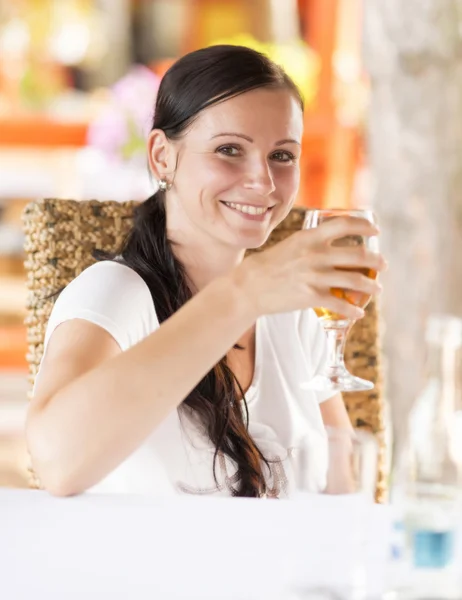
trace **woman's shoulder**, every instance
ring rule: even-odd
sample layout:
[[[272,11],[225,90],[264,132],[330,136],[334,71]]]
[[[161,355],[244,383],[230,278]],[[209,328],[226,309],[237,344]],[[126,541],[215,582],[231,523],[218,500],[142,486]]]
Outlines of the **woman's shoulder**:
[[[60,295],[58,300],[76,301],[80,304],[84,304],[89,308],[93,307],[98,308],[120,307],[125,309],[138,307],[155,311],[150,291],[144,280],[134,269],[117,260],[105,260],[96,263],[85,269],[73,280],[69,284]]]
[[[142,277],[130,267],[118,261],[105,260],[94,264],[82,271],[59,295],[54,305],[47,329],[47,340],[56,326],[67,320],[78,318],[90,321],[106,329],[116,340],[123,350],[138,342],[158,327],[158,321],[150,291]]]
[[[143,285],[147,287],[144,281],[138,273],[119,259],[111,260],[104,260],[96,262],[82,271],[69,285],[73,285],[76,281],[85,281],[85,283],[90,283],[93,281],[105,280],[114,283],[125,283],[129,281],[135,285]]]

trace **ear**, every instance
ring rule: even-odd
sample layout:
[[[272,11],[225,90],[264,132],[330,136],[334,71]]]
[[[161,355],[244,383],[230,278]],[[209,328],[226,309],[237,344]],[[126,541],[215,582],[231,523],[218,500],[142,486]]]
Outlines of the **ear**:
[[[170,142],[163,131],[159,129],[153,129],[148,138],[148,155],[149,165],[154,177],[158,180],[165,178],[166,175],[174,172],[174,160],[172,144]]]

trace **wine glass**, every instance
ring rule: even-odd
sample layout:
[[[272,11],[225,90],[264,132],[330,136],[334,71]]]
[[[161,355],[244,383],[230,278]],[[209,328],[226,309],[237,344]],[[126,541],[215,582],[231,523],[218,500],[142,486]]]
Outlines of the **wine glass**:
[[[331,390],[345,392],[369,390],[374,388],[374,383],[352,375],[346,368],[344,361],[344,351],[347,335],[356,321],[322,307],[316,307],[315,311],[327,335],[328,353],[328,363],[323,371],[308,382],[301,385],[305,389],[324,391]],[[375,224],[374,216],[371,210],[347,209],[314,209],[307,212],[303,228],[308,229],[317,227],[322,223],[330,219],[347,216],[365,219]],[[350,235],[334,240],[333,246],[364,246],[372,252],[379,252],[378,236],[369,237],[357,235]],[[361,308],[365,308],[371,299],[371,295],[357,291],[339,288],[331,288],[331,293],[335,296]],[[345,267],[341,270],[356,271],[372,279],[376,279],[377,271],[368,268]]]

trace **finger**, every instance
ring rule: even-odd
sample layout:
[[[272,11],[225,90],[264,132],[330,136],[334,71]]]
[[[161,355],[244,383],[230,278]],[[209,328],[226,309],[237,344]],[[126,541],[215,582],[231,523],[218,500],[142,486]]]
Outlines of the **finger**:
[[[320,224],[317,229],[322,240],[326,243],[331,243],[336,239],[348,236],[357,236],[372,237],[378,235],[379,231],[378,227],[373,223],[365,219],[357,217],[334,217]]]
[[[381,292],[382,286],[374,279],[368,277],[362,273],[355,271],[347,271],[332,269],[333,270],[322,272],[317,274],[317,278],[316,285],[317,289],[322,289],[339,288],[343,290],[351,290],[363,293],[369,295],[376,295]]]
[[[328,293],[319,293],[319,307],[326,309],[345,319],[354,320],[361,319],[364,315],[364,310],[361,308],[347,302]]]
[[[371,269],[371,270],[379,272],[385,270],[386,266],[386,262],[382,255],[367,249],[364,246],[347,248],[341,247],[332,247],[329,251],[324,253],[325,255],[326,264],[333,267],[354,267]]]

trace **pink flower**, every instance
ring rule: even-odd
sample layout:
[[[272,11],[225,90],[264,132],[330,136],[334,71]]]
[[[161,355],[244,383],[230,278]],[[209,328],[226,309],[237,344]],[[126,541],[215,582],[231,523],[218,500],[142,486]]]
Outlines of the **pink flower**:
[[[126,111],[141,130],[148,134],[150,125],[154,111],[156,97],[160,82],[160,78],[145,66],[139,65],[135,65],[128,73],[113,86],[112,90],[115,101]]]
[[[149,69],[141,65],[136,65],[111,88],[108,104],[89,126],[87,136],[88,145],[98,148],[110,157],[124,160],[128,158],[136,158],[144,152],[145,144],[151,125],[160,78]]]
[[[115,157],[120,154],[121,149],[128,137],[128,133],[127,120],[125,114],[113,103],[107,106],[102,114],[91,123],[88,129],[87,136],[87,145],[98,148],[111,157]]]

